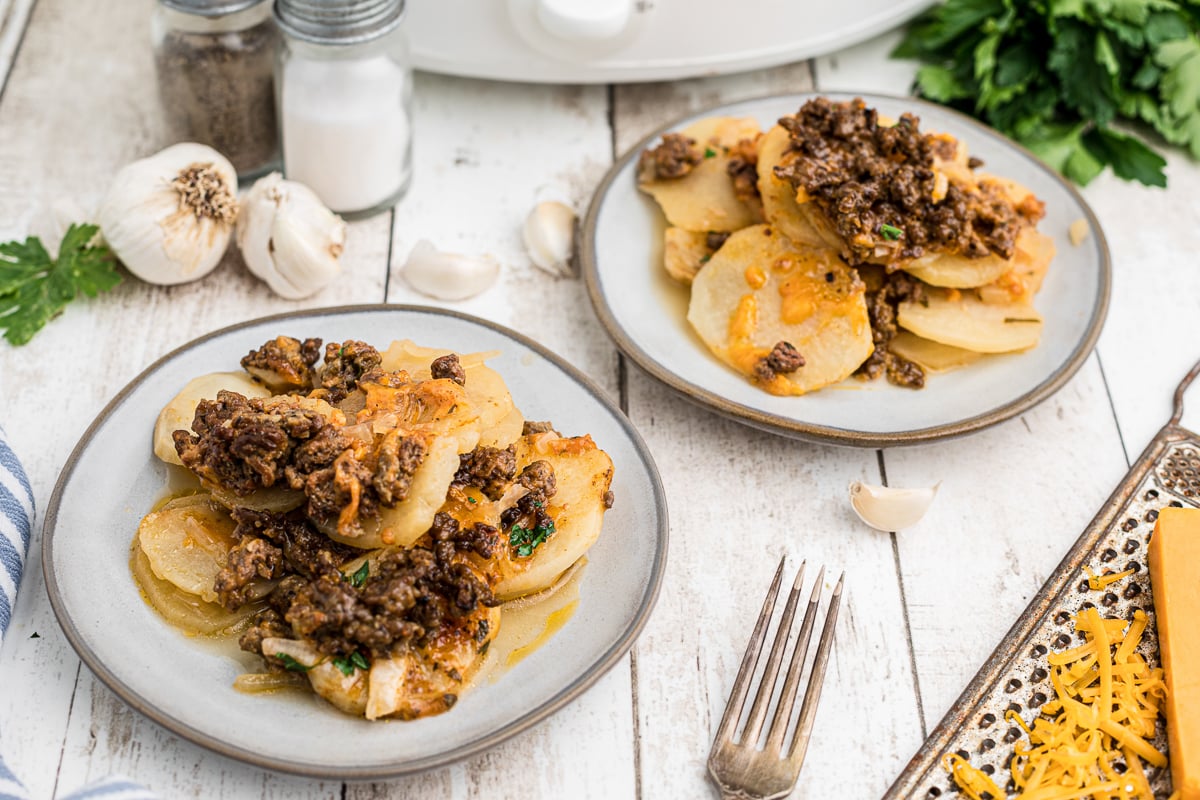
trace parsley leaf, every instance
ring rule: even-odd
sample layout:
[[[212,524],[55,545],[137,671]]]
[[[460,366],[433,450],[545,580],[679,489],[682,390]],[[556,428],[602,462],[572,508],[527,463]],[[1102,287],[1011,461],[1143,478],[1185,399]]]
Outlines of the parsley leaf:
[[[556,530],[554,523],[550,521],[547,525],[537,527],[532,530],[516,524],[511,528],[509,536],[509,545],[514,548],[517,555],[521,557],[530,557],[535,549],[546,541]]]
[[[370,666],[370,662],[359,651],[355,651],[349,657],[336,657],[330,660],[332,664],[347,677],[353,674],[357,669],[368,670]]]
[[[1165,186],[1164,160],[1151,148],[1156,139],[1142,136],[1137,126],[1148,126],[1169,143],[1183,147],[1200,159],[1200,3],[1171,0],[947,0],[914,19],[892,56],[922,61],[913,87],[918,94],[972,115],[1028,147],[1051,166],[1076,183],[1085,184],[1108,168],[1121,178],[1155,186]]]
[[[898,240],[902,237],[904,232],[901,228],[884,223],[880,225],[879,231],[883,238],[890,241],[894,241]]]
[[[304,672],[308,671],[311,667],[303,665],[291,656],[284,653],[280,652],[275,654],[275,657],[282,662],[284,667],[289,671]]]
[[[717,151],[711,147],[706,147],[703,154],[705,159],[709,159],[714,157],[717,155]]]
[[[92,298],[114,287],[122,281],[114,266],[115,260],[107,246],[90,244],[98,232],[97,225],[70,225],[62,240],[57,259],[52,259],[38,237],[0,244],[0,329],[5,329],[4,338],[14,345],[25,345],[48,322],[81,292]]]
[[[369,575],[369,561],[364,561],[362,565],[352,574],[348,577],[351,585],[357,588],[363,585]]]

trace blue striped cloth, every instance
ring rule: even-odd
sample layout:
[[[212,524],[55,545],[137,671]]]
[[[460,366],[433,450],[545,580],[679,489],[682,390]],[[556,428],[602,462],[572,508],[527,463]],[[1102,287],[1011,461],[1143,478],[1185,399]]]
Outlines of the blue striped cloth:
[[[31,541],[34,512],[34,497],[28,478],[8,443],[4,430],[0,427],[0,646],[11,620],[17,593]],[[64,796],[61,800],[158,800],[157,796],[121,775],[114,775]],[[0,800],[30,800],[27,790],[5,763],[0,754]]]

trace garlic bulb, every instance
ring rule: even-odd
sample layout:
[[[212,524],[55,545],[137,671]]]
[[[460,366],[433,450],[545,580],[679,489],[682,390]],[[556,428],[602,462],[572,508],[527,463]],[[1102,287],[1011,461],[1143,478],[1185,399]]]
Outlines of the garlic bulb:
[[[340,273],[340,258],[345,246],[346,225],[342,219],[328,210],[312,190],[300,183],[284,180],[279,173],[271,173],[255,183],[242,202],[236,237],[245,262],[252,273],[263,280],[280,296],[291,299],[308,297],[331,283]]]
[[[859,518],[870,527],[883,531],[899,531],[913,526],[923,517],[937,493],[940,483],[928,488],[906,489],[870,485],[855,481],[849,485],[850,501]]]
[[[570,207],[558,201],[545,201],[537,204],[525,220],[523,231],[524,244],[533,263],[544,271],[557,276],[565,276],[571,273],[571,259],[574,240],[576,215]]]
[[[421,240],[413,248],[403,269],[403,273],[408,283],[419,292],[441,300],[462,300],[475,296],[490,287],[497,279],[499,272],[499,264],[489,256],[477,257],[438,251],[428,240]]]
[[[190,142],[168,147],[155,155],[129,164],[118,172],[98,212],[98,223],[109,246],[132,273],[148,283],[171,285],[199,279],[216,267],[226,249],[233,230],[238,208],[236,196],[237,176],[230,162],[210,147]]]

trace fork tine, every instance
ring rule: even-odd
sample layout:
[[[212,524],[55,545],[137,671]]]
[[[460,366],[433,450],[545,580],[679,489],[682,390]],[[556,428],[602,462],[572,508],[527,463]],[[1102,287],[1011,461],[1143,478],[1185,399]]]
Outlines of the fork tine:
[[[781,696],[770,729],[765,749],[780,756],[783,752],[783,742],[793,710],[804,663],[811,640],[825,569],[823,565],[817,577],[794,649]]]
[[[750,682],[759,657],[767,625],[772,614],[780,586],[786,557],[785,555],[780,562],[747,646],[737,674],[731,694],[714,739],[713,752],[721,745],[732,740],[732,731],[743,709]]]
[[[745,728],[740,740],[741,744],[755,748],[760,735],[770,699],[773,693],[784,652],[794,618],[805,571],[806,562],[802,562],[789,594],[785,608],[779,623],[764,672],[761,678]]]
[[[845,574],[843,571],[832,594],[827,614],[801,710],[795,738],[788,757],[794,771],[798,774],[804,759],[811,736],[817,705],[820,695],[827,666],[843,588]]]

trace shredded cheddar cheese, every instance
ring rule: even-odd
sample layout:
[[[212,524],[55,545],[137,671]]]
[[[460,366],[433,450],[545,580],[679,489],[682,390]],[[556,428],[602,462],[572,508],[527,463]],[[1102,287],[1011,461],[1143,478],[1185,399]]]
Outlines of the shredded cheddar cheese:
[[[1005,717],[1025,730],[1026,740],[1016,744],[1011,762],[1012,783],[1020,800],[1154,800],[1142,763],[1163,767],[1168,759],[1151,744],[1166,695],[1162,668],[1151,669],[1136,650],[1149,621],[1144,611],[1137,610],[1132,621],[1102,618],[1095,608],[1088,608],[1075,617],[1076,631],[1085,634],[1085,644],[1047,656],[1056,697],[1042,706],[1040,715],[1028,725],[1012,710]],[[948,754],[942,762],[966,797],[981,800],[985,792],[994,800],[1006,797],[993,781],[956,754]],[[1089,581],[1101,582],[1100,589],[1128,573],[1096,577],[1089,572]]]
[[[1097,576],[1089,569],[1085,567],[1084,570],[1088,576],[1088,584],[1090,589],[1094,591],[1099,591],[1133,573],[1133,569],[1127,569],[1117,573],[1113,573]]]

